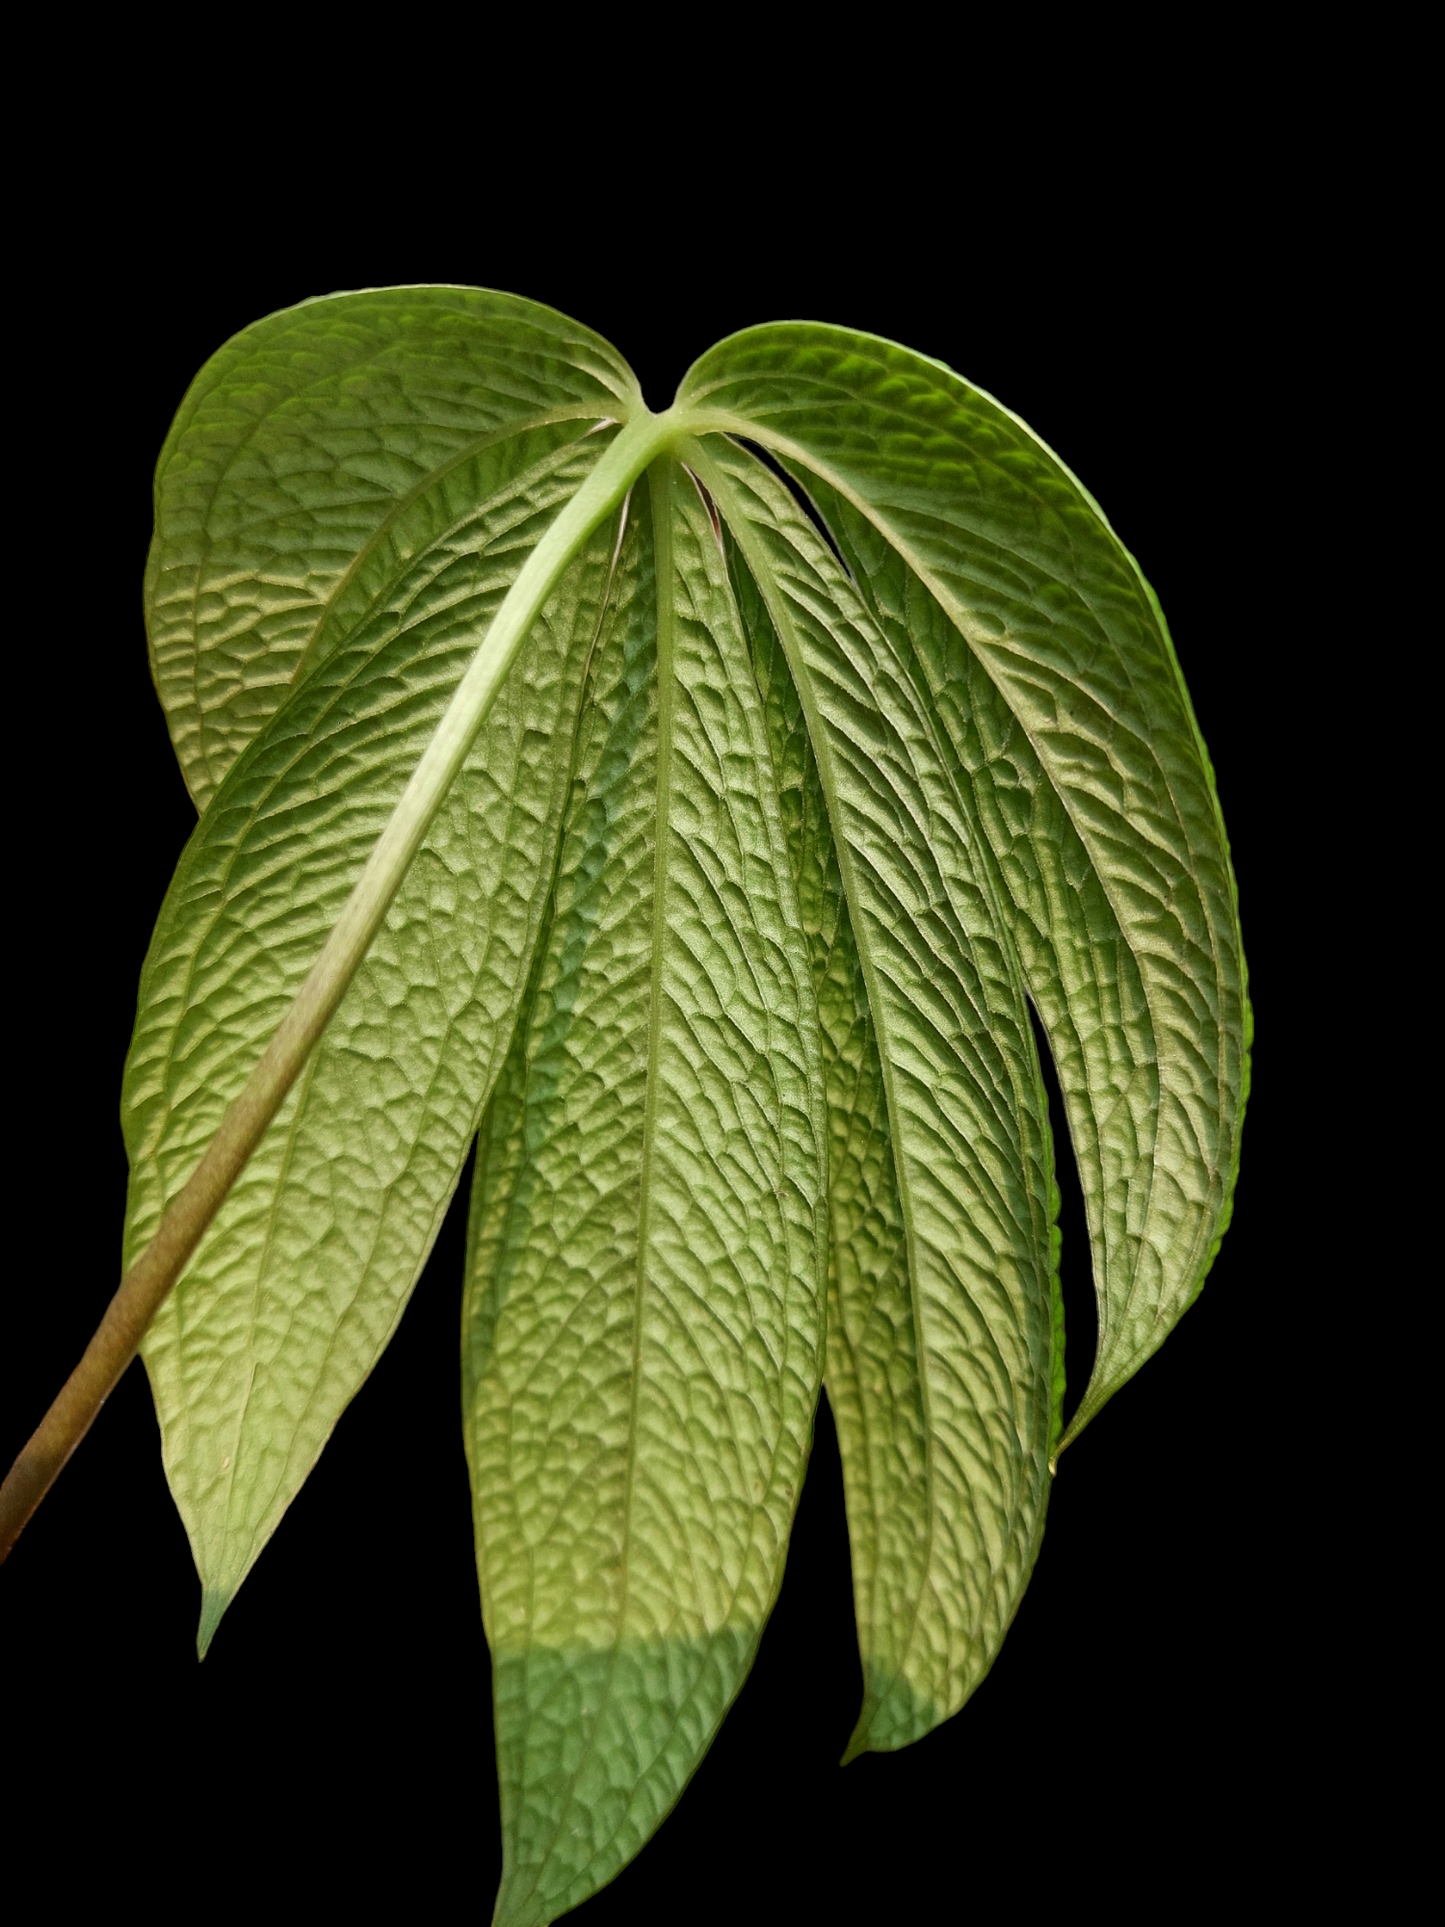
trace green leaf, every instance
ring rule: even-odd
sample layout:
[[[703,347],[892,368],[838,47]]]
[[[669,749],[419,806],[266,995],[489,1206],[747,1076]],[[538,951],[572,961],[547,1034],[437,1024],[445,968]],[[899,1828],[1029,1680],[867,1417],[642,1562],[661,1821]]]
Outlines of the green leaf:
[[[131,1266],[100,1334],[0,1496],[0,1547],[9,1545],[161,1304],[145,1343],[171,1481],[205,1586],[201,1648],[400,1318],[480,1124],[463,1329],[464,1420],[486,1629],[492,1644],[506,1864],[498,1920],[542,1927],[612,1878],[667,1814],[742,1684],[779,1584],[824,1362],[843,1455],[865,1699],[849,1752],[904,1746],[961,1706],[997,1653],[1036,1556],[1059,1438],[1063,1353],[1052,1151],[1029,1004],[1055,1056],[1086,1200],[1099,1306],[1099,1351],[1070,1439],[1161,1341],[1198,1291],[1228,1217],[1247,1079],[1249,1019],[1233,882],[1211,774],[1157,603],[1090,496],[1019,421],[941,365],[878,339],[810,323],[751,329],[706,354],[659,417],[608,344],[546,308],[473,289],[396,289],[310,302],[246,329],[201,371],[161,457],[147,601],[156,682],[201,820],[177,871],[147,961],[125,1091]]]
[[[600,618],[615,532],[601,531],[550,601],[327,1033],[144,1341],[169,1477],[204,1583],[201,1649],[395,1327],[438,1230],[486,1098],[504,1059],[551,880],[587,650]],[[123,1119],[131,1167],[127,1253],[144,1245],[255,1064],[338,914],[459,678],[527,554],[606,444],[569,423],[526,431],[445,468],[369,548],[336,608],[340,638],[237,761],[188,845],[150,946],[126,1078]]]
[[[716,425],[765,443],[808,488],[870,609],[952,753],[955,782],[988,843],[1010,932],[1059,1072],[1093,1243],[1100,1334],[1092,1378],[1067,1434],[1070,1440],[1166,1337],[1199,1290],[1228,1221],[1248,1075],[1248,1005],[1234,884],[1213,779],[1160,609],[1138,568],[1078,480],[1018,419],[940,364],[869,336],[810,323],[751,329],[715,347],[690,370],[678,398]]]
[[[508,295],[458,286],[376,290],[304,302],[245,328],[211,358],[188,390],[159,458],[155,481],[155,532],[146,573],[145,598],[152,668],[182,770],[198,808],[204,809],[237,756],[281,706],[299,664],[315,659],[320,635],[391,522],[453,466],[527,425],[624,417],[641,401],[632,372],[601,338],[542,305]]]
[[[1043,1524],[1059,1399],[1056,1199],[1046,1111],[1022,982],[971,819],[934,721],[839,566],[783,486],[751,457],[715,442],[697,459],[756,587],[742,598],[766,674],[779,763],[792,777],[795,856],[810,922],[827,1074],[833,1296],[827,1372],[845,1468],[866,1699],[848,1754],[902,1747],[957,1710],[993,1661],[1033,1565]]]
[[[553,1919],[605,1883],[638,1850],[675,1802],[745,1676],[778,1587],[819,1389],[822,1331],[822,1091],[810,976],[764,717],[719,542],[693,482],[673,463],[657,463],[635,499],[615,597],[592,670],[552,916],[524,1026],[481,1136],[469,1244],[464,1393],[484,1613],[492,1651],[505,1862],[497,1919],[511,1927]]]

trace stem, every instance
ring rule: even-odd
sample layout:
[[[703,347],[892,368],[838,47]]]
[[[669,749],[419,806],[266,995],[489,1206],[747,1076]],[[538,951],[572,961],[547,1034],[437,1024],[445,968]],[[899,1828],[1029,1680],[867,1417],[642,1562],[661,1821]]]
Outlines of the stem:
[[[672,411],[656,416],[643,410],[627,423],[533,551],[497,612],[318,958],[243,1089],[230,1106],[195,1171],[167,1208],[151,1241],[125,1274],[81,1360],[0,1486],[0,1563],[5,1557],[134,1356],[142,1337],[264,1135],[347,990],[541,607],[586,539],[684,426]]]

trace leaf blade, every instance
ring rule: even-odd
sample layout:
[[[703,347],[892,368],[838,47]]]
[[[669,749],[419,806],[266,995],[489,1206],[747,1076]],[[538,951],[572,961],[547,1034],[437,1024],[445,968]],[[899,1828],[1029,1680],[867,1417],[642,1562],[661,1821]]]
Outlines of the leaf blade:
[[[505,1857],[498,1921],[549,1921],[603,1884],[637,1851],[675,1801],[745,1676],[776,1590],[807,1448],[821,1364],[821,1285],[813,1213],[821,1186],[808,974],[778,825],[771,819],[761,718],[718,547],[690,480],[660,463],[628,536],[614,627],[602,652],[536,996],[483,1135],[470,1231],[464,1369],[481,1588],[493,1658]]]
[[[582,668],[574,632],[595,623],[608,572],[609,538],[600,533],[548,603],[323,1040],[151,1329],[143,1349],[155,1394],[168,1476],[191,1538],[204,1590],[203,1645],[395,1327],[445,1211],[484,1100],[504,1056],[549,883]],[[127,1246],[141,1248],[287,1007],[493,615],[555,512],[597,463],[605,437],[577,445],[567,424],[494,446],[450,474],[397,525],[347,637],[242,755],[189,844],[152,941],[127,1073],[124,1122],[132,1167]],[[534,800],[521,779],[530,769],[544,776]]]
[[[535,302],[475,288],[417,287],[369,290],[311,300],[253,323],[212,355],[186,393],[156,466],[154,537],[147,565],[145,599],[152,669],[182,771],[199,809],[205,809],[233,761],[279,706],[357,560],[418,491],[498,437],[557,420],[623,418],[639,399],[630,369],[600,337]]]
[[[749,566],[797,690],[836,852],[836,884],[826,852],[802,853],[816,880],[803,896],[821,907],[814,958],[829,1084],[833,1286],[827,1371],[844,1467],[866,1697],[849,1752],[905,1746],[959,1709],[990,1667],[1030,1574],[1043,1526],[1056,1425],[1057,1241],[1047,1113],[1021,986],[987,873],[971,858],[972,830],[928,718],[838,565],[781,485],[750,456],[710,441],[702,471]]]
[[[719,425],[764,442],[831,503],[830,528],[863,587],[885,574],[867,554],[884,544],[903,565],[915,596],[907,615],[895,595],[895,636],[902,630],[970,786],[980,759],[964,659],[983,670],[1041,778],[1038,834],[1000,834],[1000,810],[983,807],[1015,939],[1033,952],[1031,983],[1057,1063],[1091,1217],[1100,1336],[1093,1375],[1066,1437],[1071,1440],[1162,1341],[1197,1294],[1229,1217],[1248,1079],[1249,1013],[1235,889],[1213,778],[1158,602],[1087,490],[1018,419],[940,364],[874,337],[815,324],[778,324],[737,335],[705,354],[682,384],[690,404],[716,410]],[[1102,1027],[1089,1006],[1100,973],[1074,969],[1036,909],[1050,861],[1049,791],[1062,810],[1061,825],[1095,879],[1116,961],[1107,1046],[1092,1055],[1079,1041]],[[953,649],[929,648],[932,619],[923,602],[943,615]],[[1141,1040],[1127,980],[1135,974],[1151,1037]],[[1123,1118],[1118,1144],[1100,1149],[1098,1125]]]

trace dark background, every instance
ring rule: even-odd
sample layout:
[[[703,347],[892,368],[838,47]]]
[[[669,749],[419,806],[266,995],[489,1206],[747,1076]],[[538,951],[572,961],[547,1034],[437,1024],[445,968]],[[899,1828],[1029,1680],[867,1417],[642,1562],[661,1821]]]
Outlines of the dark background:
[[[555,304],[613,339],[661,408],[690,359],[734,327],[800,316],[861,326],[943,359],[1022,414],[1094,491],[1161,596],[1213,758],[1235,855],[1259,1036],[1237,1214],[1203,1297],[1173,1338],[1062,1460],[1040,1563],[999,1661],[963,1714],[908,1752],[837,1768],[860,1695],[837,1446],[824,1406],[781,1598],[748,1685],[673,1818],[579,1921],[929,1921],[977,1913],[1000,1880],[1037,1897],[1030,1919],[1104,1897],[1124,1917],[1174,1918],[1200,1903],[1288,1896],[1308,1862],[1337,1851],[1312,1803],[1322,1764],[1317,1638],[1341,1577],[1313,1506],[1322,1479],[1348,1508],[1349,1454],[1308,1440],[1331,1380],[1312,1382],[1300,1354],[1343,1259],[1337,1241],[1301,1230],[1332,1184],[1302,948],[1320,916],[1297,807],[1307,737],[1298,666],[1330,615],[1292,504],[1318,477],[1297,436],[1327,357],[1319,211],[1247,91],[1119,131],[1081,115],[1037,179],[981,130],[928,153],[860,144],[856,167],[737,170],[673,152],[674,186],[660,199],[642,171],[586,197],[473,190],[438,208],[414,149],[413,197],[367,187],[303,144],[290,183],[221,176],[178,209],[93,154],[84,181],[41,207],[11,471],[29,508],[11,673],[12,947],[23,987],[12,1007],[11,1318],[0,1440],[8,1462],[79,1354],[116,1281],[125,1170],[115,1113],[138,971],[170,870],[194,821],[148,678],[140,606],[153,459],[191,374],[230,333],[279,306],[339,288],[429,279],[495,285]],[[199,1587],[164,1483],[144,1374],[133,1366],[0,1576],[10,1717],[3,1746],[43,1815],[64,1814],[58,1877],[107,1885],[142,1847],[163,1908],[243,1906],[488,1916],[499,1858],[488,1695],[457,1407],[458,1204],[400,1330],[198,1666],[192,1648]],[[1075,1399],[1093,1322],[1078,1184],[1065,1165],[1064,1266]]]

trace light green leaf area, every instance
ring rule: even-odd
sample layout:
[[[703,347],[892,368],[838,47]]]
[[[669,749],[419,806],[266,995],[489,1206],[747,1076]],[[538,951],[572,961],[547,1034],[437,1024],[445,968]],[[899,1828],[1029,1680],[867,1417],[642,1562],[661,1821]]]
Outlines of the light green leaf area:
[[[240,332],[206,363],[182,402],[159,459],[155,479],[155,533],[146,574],[145,599],[152,668],[182,770],[198,808],[205,808],[236,757],[284,701],[295,672],[350,584],[370,541],[439,475],[500,437],[553,420],[622,419],[640,399],[632,372],[600,336],[541,305],[506,294],[461,287],[404,287],[325,297],[271,315]]]
[[[822,1083],[810,973],[765,717],[720,542],[693,481],[672,461],[659,461],[636,491],[615,594],[593,664],[552,912],[524,1025],[482,1131],[473,1199],[464,1336],[465,1403],[484,1614],[492,1651],[505,1862],[496,1919],[510,1927],[553,1920],[607,1881],[642,1845],[676,1801],[744,1678],[778,1587],[822,1370]]]
[[[588,651],[603,611],[617,522],[599,532],[549,600],[327,1033],[144,1341],[171,1487],[186,1525],[204,1588],[201,1648],[394,1330],[438,1230],[483,1106],[506,1054],[550,887]],[[608,438],[567,423],[525,432],[447,467],[367,551],[337,605],[335,642],[236,763],[188,844],[151,943],[124,1088],[123,1123],[132,1167],[126,1251],[140,1250],[198,1158],[294,996],[501,600],[540,535],[592,467]]]
[[[1089,1215],[1100,1334],[1092,1378],[1068,1431],[1071,1439],[1162,1341],[1197,1294],[1228,1222],[1248,1075],[1249,1017],[1234,884],[1211,772],[1157,600],[1093,500],[1059,460],[1010,412],[939,364],[873,337],[807,323],[750,329],[707,353],[684,380],[682,397],[721,426],[765,443],[810,491],[898,662],[907,665],[990,848],[1005,916],[1059,1072]]]
[[[844,573],[782,485],[749,455],[713,440],[698,460],[738,549],[741,594],[768,698],[813,949],[828,1091],[832,1291],[827,1377],[843,1458],[866,1697],[849,1752],[905,1746],[958,1709],[992,1664],[1032,1568],[1043,1525],[1060,1392],[1056,1209],[1047,1116],[1022,983],[968,810],[933,722]]]
[[[843,1460],[865,1699],[848,1753],[903,1747],[958,1710],[997,1656],[1038,1551],[1055,1455],[1160,1343],[1198,1292],[1228,1218],[1248,1076],[1249,1016],[1233,881],[1211,773],[1158,604],[1091,496],[1021,422],[940,364],[868,335],[802,322],[752,329],[708,351],[657,417],[606,342],[537,304],[471,289],[413,287],[324,298],[256,323],[215,355],[189,391],[160,460],[146,606],[156,682],[201,821],[180,863],[147,959],[123,1105],[132,1176],[126,1249],[144,1247],[286,1018],[238,1118],[275,1119],[230,1193],[223,1136],[184,1208],[222,1206],[144,1341],[170,1478],[204,1585],[202,1647],[398,1323],[476,1137],[463,1333],[464,1426],[494,1690],[505,1862],[498,1921],[543,1927],[613,1878],[677,1801],[745,1677],[779,1585],[824,1366]],[[1100,1323],[1092,1379],[1064,1440],[1058,1201],[1033,1014],[1057,1065],[1087,1210]]]

